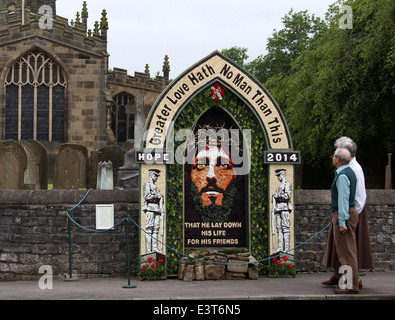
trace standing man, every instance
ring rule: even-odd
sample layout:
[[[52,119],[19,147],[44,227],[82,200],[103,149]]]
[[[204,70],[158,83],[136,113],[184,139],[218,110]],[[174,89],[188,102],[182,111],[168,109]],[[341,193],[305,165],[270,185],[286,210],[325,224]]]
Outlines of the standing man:
[[[149,181],[146,182],[144,186],[144,197],[145,201],[142,208],[146,215],[145,232],[146,230],[146,253],[156,252],[163,253],[162,251],[158,249],[158,240],[161,219],[163,227],[163,217],[164,212],[163,205],[164,199],[160,192],[158,188],[155,184],[160,174],[160,170],[154,169],[149,169]],[[163,228],[162,229],[162,236],[163,234]]]
[[[276,224],[278,241],[278,246],[273,253],[286,252],[290,250],[290,215],[293,208],[291,201],[292,192],[292,188],[290,183],[286,179],[285,175],[286,169],[279,169],[274,171],[281,185],[277,188],[276,192],[272,197],[272,202],[273,206],[272,213],[272,231],[274,235],[274,220]],[[274,238],[273,240],[273,247],[274,245]]]
[[[336,148],[345,148],[350,152],[352,159],[349,164],[356,175],[357,179],[357,183],[355,199],[355,207],[358,212],[358,224],[356,230],[356,235],[358,258],[358,263],[359,269],[372,269],[373,267],[372,256],[370,242],[369,228],[368,219],[365,206],[366,202],[366,194],[364,173],[362,168],[356,159],[357,145],[353,140],[347,137],[340,137],[334,144]],[[362,282],[360,279],[360,289],[362,286]]]
[[[346,277],[348,281],[345,289],[339,287],[335,289],[335,293],[359,293],[359,282],[357,253],[355,232],[358,221],[358,213],[355,207],[355,197],[357,181],[356,175],[349,165],[351,159],[351,155],[349,151],[342,148],[338,148],[333,155],[333,165],[337,168],[331,189],[331,206],[332,212],[331,223],[331,227],[328,234],[328,241],[325,252],[323,264],[334,269],[334,273],[331,279],[322,283],[328,285],[337,283],[340,277],[339,268],[346,268],[347,272]]]

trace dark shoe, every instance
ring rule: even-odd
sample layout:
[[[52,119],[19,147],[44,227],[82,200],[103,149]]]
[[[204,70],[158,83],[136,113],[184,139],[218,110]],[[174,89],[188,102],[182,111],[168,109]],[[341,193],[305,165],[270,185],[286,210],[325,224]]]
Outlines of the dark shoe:
[[[320,282],[324,285],[330,286],[337,285],[338,285],[339,279],[340,278],[336,278],[333,274],[332,277],[328,280]]]
[[[338,288],[335,288],[334,292],[337,294],[357,294],[360,292],[355,290],[349,289],[341,289],[340,287],[336,287]]]
[[[360,278],[358,285],[359,285],[359,289],[362,289],[363,285],[362,281]]]

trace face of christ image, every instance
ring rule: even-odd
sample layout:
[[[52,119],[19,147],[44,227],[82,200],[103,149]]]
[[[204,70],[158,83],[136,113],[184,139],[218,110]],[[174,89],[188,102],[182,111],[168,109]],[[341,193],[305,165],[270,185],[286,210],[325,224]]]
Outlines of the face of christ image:
[[[222,147],[212,146],[208,146],[203,150],[199,151],[194,160],[191,173],[191,181],[194,183],[201,198],[203,207],[214,204],[217,206],[222,206],[225,192],[234,178],[233,165],[229,156]]]

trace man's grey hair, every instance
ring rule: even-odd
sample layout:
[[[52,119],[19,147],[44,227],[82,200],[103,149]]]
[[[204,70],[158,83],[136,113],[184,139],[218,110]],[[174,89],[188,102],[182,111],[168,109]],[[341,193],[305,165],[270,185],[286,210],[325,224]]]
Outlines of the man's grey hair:
[[[357,145],[351,138],[344,136],[342,137],[341,137],[335,141],[334,146],[337,148],[343,148],[347,149],[350,153],[352,158],[355,157],[357,150]]]
[[[335,155],[335,157],[339,158],[342,163],[345,164],[349,164],[349,163],[351,160],[352,159],[351,154],[346,148],[337,148],[334,155]]]

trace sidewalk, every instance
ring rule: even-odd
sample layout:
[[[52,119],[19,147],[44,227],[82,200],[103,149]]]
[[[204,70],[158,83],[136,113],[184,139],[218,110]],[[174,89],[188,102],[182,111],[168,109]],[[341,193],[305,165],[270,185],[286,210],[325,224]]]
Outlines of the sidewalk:
[[[298,274],[295,279],[285,278],[273,278],[261,277],[257,280],[228,280],[183,282],[177,279],[170,279],[158,281],[142,281],[132,278],[130,284],[135,284],[137,288],[121,288],[128,283],[127,278],[82,278],[77,281],[67,282],[54,277],[53,284],[53,289],[39,289],[39,275],[35,281],[0,282],[0,300],[195,300],[310,300],[395,300],[395,272],[369,272],[361,278],[364,286],[359,294],[347,295],[334,294],[333,287],[324,287],[320,282],[330,277],[330,273]]]

